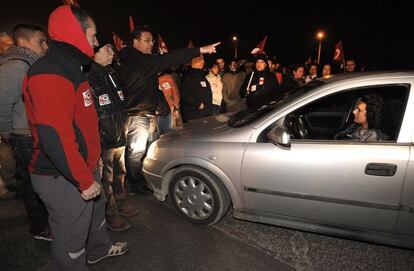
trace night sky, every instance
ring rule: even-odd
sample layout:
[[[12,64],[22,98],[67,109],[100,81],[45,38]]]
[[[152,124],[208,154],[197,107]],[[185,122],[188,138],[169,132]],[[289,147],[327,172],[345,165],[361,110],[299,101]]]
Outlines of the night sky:
[[[234,34],[238,36],[239,57],[248,57],[251,50],[267,35],[266,53],[277,57],[283,65],[302,63],[309,54],[317,58],[318,42],[315,37],[317,31],[322,30],[327,34],[322,43],[321,64],[331,61],[335,44],[342,39],[346,57],[354,57],[361,66],[365,66],[367,70],[390,69],[414,69],[414,10],[408,7],[409,1],[309,1],[305,2],[292,0],[278,1],[251,1],[247,3],[239,1],[182,1],[140,0],[136,1],[116,0],[78,0],[79,4],[88,11],[96,21],[101,40],[109,42],[111,31],[115,32],[126,40],[129,27],[128,16],[132,15],[136,24],[146,24],[151,26],[155,34],[160,33],[170,49],[185,47],[190,38],[197,47],[218,41],[222,42],[217,52],[227,58],[232,58],[234,50],[234,44],[231,39]],[[1,6],[0,31],[9,31],[16,22],[24,20],[37,23],[46,28],[48,14],[62,2],[59,0],[3,0]]]

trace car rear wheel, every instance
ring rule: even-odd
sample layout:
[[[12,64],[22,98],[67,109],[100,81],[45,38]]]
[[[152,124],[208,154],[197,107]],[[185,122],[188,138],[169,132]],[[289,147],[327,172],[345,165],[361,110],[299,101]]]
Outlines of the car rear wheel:
[[[188,221],[196,224],[209,226],[218,222],[228,210],[230,203],[230,198],[226,189],[224,186],[215,176],[201,168],[190,166],[182,166],[176,170],[169,188],[169,194],[170,200],[176,211]]]

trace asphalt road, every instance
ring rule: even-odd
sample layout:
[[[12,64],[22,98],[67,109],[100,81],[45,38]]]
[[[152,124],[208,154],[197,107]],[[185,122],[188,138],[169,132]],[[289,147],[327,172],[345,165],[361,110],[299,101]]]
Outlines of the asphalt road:
[[[238,220],[232,218],[231,212],[218,224],[209,228],[192,225],[178,217],[170,205],[156,202],[151,196],[132,196],[133,200],[141,213],[129,220],[133,226],[127,231],[122,233],[110,233],[113,240],[124,240],[129,242],[130,250],[125,256],[108,259],[94,266],[90,266],[90,270],[169,270],[313,270],[414,270],[414,251],[342,239]],[[0,270],[50,270],[50,246],[48,242],[34,240],[28,232],[27,220],[21,199],[0,202]]]

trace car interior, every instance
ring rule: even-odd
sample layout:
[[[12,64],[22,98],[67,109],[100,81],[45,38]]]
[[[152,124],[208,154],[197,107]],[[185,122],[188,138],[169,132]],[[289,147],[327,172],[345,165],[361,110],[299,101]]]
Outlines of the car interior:
[[[380,140],[389,141],[396,141],[397,139],[408,97],[409,85],[385,85],[354,89],[328,96],[307,105],[287,115],[285,118],[284,124],[290,133],[291,139],[334,140],[335,135],[344,130],[354,123],[353,111],[359,98],[365,95],[374,94],[378,95],[383,98],[383,105],[381,122],[379,131],[382,135]]]

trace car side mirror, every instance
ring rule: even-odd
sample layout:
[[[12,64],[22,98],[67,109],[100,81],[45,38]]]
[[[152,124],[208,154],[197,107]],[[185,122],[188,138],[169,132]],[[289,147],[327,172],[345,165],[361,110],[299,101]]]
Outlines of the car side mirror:
[[[277,127],[276,126],[273,130],[272,128],[267,135],[267,136],[271,143],[280,146],[284,148],[290,148],[291,146],[291,140],[290,135],[286,127],[282,125]]]

